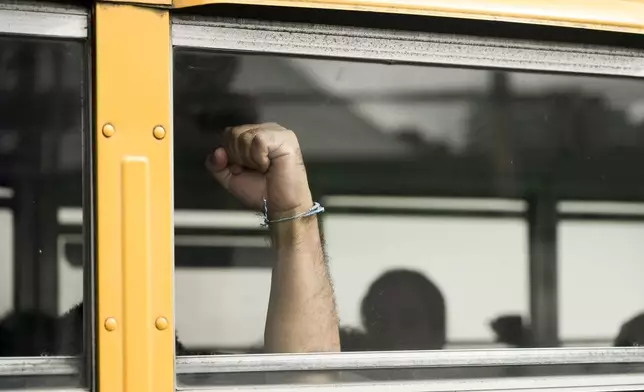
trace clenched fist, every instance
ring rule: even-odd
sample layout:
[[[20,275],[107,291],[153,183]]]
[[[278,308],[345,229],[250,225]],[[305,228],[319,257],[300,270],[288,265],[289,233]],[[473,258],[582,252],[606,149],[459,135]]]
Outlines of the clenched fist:
[[[312,205],[312,199],[298,141],[294,133],[274,123],[244,125],[226,129],[224,136],[223,146],[218,148],[208,158],[206,165],[216,180],[225,188],[249,207],[258,210],[263,209],[263,199],[267,199],[268,213],[271,220],[291,216],[309,210]]]

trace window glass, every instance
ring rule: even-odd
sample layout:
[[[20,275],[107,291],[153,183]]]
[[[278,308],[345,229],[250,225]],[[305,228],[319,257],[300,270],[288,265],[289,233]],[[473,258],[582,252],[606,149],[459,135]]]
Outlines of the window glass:
[[[524,314],[528,313],[526,226],[519,218],[407,217],[375,214],[371,215],[333,214],[330,206],[329,213],[325,220],[325,234],[330,261],[330,272],[333,279],[339,315],[344,327],[361,330],[363,326],[362,304],[372,284],[391,270],[402,269],[417,271],[435,283],[444,297],[447,324],[446,337],[448,347],[492,347],[496,344],[493,330],[488,326],[491,320],[501,314]],[[471,297],[471,292],[478,292],[477,297]],[[463,242],[468,243],[467,247],[459,246]],[[495,286],[490,285],[490,281],[498,282]]]
[[[644,271],[644,265],[640,261],[644,248],[639,239],[644,233],[643,205],[636,203],[619,203],[619,211],[610,208],[616,204],[578,203],[560,203],[560,211],[566,212],[566,206],[574,206],[577,216],[559,222],[560,239],[559,246],[560,261],[559,266],[559,286],[561,290],[561,307],[560,330],[564,342],[576,346],[629,345],[640,345],[644,343],[641,331],[644,320],[644,308],[642,301],[644,290],[638,278]],[[579,206],[586,213],[592,215],[584,217],[580,216]],[[584,246],[592,242],[596,247]],[[620,332],[616,337],[615,330]]]
[[[57,240],[58,264],[58,281],[59,287],[58,310],[60,315],[65,314],[83,301],[83,257],[82,208],[65,207],[58,210],[58,222],[61,227]]]
[[[13,237],[12,233],[13,221],[13,215],[10,209],[3,207],[0,211],[0,241],[3,241],[0,245],[0,313],[3,314],[10,312],[13,307]]]
[[[83,293],[82,262],[75,268],[74,277],[69,278],[69,264],[65,259],[61,237],[74,234],[78,245],[82,247],[82,134],[87,125],[84,108],[87,102],[85,80],[86,73],[84,44],[79,41],[22,38],[14,36],[0,36],[0,208],[0,353],[2,357],[78,356],[83,354],[83,332],[82,303]],[[32,385],[30,380],[6,377],[12,368],[10,358],[6,358],[0,378],[0,387],[23,387]],[[75,385],[80,382],[78,375],[71,374],[62,367],[57,376],[46,382],[46,386]],[[71,207],[78,213],[74,223],[60,221],[60,210]]]
[[[314,201],[320,201],[327,209],[319,216],[340,323],[342,351],[411,350],[458,348],[568,346],[589,338],[611,347],[624,321],[644,308],[638,289],[616,272],[639,277],[635,261],[641,252],[637,244],[639,226],[564,220],[559,223],[558,202],[569,199],[607,201],[637,200],[640,196],[638,165],[643,147],[644,98],[639,80],[559,74],[548,74],[227,53],[177,48],[174,56],[176,321],[182,354],[271,352],[264,339],[269,298],[282,283],[271,270],[284,256],[271,250],[269,230],[261,227],[262,217],[224,190],[204,167],[206,156],[225,143],[226,126],[276,122],[296,133]],[[587,299],[608,291],[614,293],[597,308]],[[633,290],[621,291],[622,283]],[[580,275],[588,279],[580,286]]]

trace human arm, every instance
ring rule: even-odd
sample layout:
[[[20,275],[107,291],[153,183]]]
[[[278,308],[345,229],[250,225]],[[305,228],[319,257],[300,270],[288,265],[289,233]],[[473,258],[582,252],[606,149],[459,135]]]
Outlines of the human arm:
[[[273,268],[271,288],[265,332],[265,347],[267,352],[319,352],[340,350],[338,324],[333,293],[316,215],[269,224],[273,246],[277,256],[277,262]],[[225,131],[224,145],[216,150],[206,163],[215,178],[220,184],[247,205],[258,210],[263,207],[265,197],[269,220],[288,218],[309,210],[313,204],[306,173],[297,139],[294,133],[276,124],[243,125]]]

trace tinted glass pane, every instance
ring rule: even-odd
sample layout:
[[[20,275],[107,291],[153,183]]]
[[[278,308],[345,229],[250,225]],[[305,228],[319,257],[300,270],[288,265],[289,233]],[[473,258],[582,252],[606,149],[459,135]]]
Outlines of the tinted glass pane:
[[[73,236],[82,247],[82,134],[88,123],[84,113],[87,98],[85,92],[85,52],[83,42],[12,37],[0,37],[0,206],[0,273],[2,282],[0,292],[0,357],[33,357],[64,355],[83,355],[82,299],[83,295],[83,263],[73,265],[64,252],[66,236]],[[21,379],[0,377],[0,386],[18,387],[44,384],[27,378]],[[46,380],[46,386],[78,384],[78,375],[66,374]],[[70,209],[73,215],[71,219],[64,213]],[[2,369],[11,368],[6,361]]]
[[[225,127],[274,121],[296,133],[314,198],[328,208],[320,217],[340,322],[343,351],[462,348],[567,346],[591,338],[611,346],[624,321],[644,308],[640,295],[619,290],[625,279],[605,272],[607,254],[620,255],[620,271],[638,276],[636,228],[598,226],[588,219],[568,224],[556,205],[564,200],[627,201],[642,198],[641,171],[637,170],[644,146],[643,82],[636,80],[557,74],[530,73],[254,55],[175,49],[175,183],[177,330],[185,349],[179,353],[261,352],[271,283],[271,267],[281,262],[269,246],[269,231],[260,227],[261,219],[223,189],[204,167],[204,158],[224,143]],[[596,297],[609,290],[612,297],[602,297],[606,307],[592,308],[581,303],[591,290]],[[587,285],[576,286],[576,277],[588,275]],[[607,238],[583,241],[602,231]],[[613,301],[628,305],[610,308]]]

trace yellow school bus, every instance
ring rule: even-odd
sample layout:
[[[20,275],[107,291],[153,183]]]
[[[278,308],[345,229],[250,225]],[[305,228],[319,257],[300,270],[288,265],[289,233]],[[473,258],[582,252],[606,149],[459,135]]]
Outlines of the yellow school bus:
[[[26,390],[163,392],[208,390],[261,391],[644,391],[644,263],[644,171],[644,1],[634,0],[170,0],[36,1],[0,0],[0,375],[0,390]],[[327,208],[321,220],[340,323],[342,353],[264,354],[262,340],[274,256],[260,218],[223,191],[207,174],[203,160],[219,145],[226,126],[276,121],[298,134],[313,196]]]

